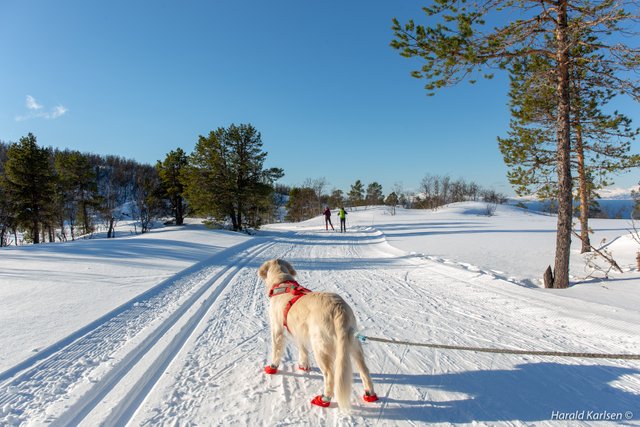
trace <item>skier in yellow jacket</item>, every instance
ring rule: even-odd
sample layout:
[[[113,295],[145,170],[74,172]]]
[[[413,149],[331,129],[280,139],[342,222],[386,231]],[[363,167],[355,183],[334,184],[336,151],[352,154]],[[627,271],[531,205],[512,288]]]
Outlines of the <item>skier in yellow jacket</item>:
[[[340,231],[342,232],[346,232],[346,217],[347,213],[344,208],[345,207],[341,207],[339,210],[338,215],[340,219]]]

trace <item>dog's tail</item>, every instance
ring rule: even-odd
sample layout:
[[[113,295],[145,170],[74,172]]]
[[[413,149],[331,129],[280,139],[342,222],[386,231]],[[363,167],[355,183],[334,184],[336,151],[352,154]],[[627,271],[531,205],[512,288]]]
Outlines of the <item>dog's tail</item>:
[[[350,407],[350,402],[352,382],[352,366],[350,358],[352,337],[353,333],[352,320],[353,315],[348,307],[341,306],[337,311],[334,320],[334,324],[336,335],[336,357],[334,366],[335,384],[335,395],[339,408],[347,411]]]

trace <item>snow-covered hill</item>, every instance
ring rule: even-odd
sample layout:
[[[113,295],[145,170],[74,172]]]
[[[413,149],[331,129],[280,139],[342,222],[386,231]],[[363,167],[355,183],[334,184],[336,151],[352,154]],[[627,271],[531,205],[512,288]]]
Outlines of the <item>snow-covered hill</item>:
[[[310,399],[321,390],[321,376],[317,367],[307,374],[295,370],[294,349],[289,346],[281,374],[268,377],[261,372],[269,350],[266,289],[255,273],[262,261],[276,257],[287,259],[299,270],[299,283],[314,290],[339,292],[352,305],[365,335],[417,342],[537,350],[640,353],[640,275],[635,268],[636,243],[627,237],[628,220],[593,220],[594,243],[603,238],[625,273],[611,273],[609,280],[587,279],[583,257],[573,250],[572,275],[575,285],[567,290],[543,290],[539,285],[540,274],[553,259],[555,218],[501,205],[493,216],[487,216],[485,204],[461,203],[436,211],[398,210],[396,215],[377,207],[349,212],[346,234],[326,230],[320,216],[304,223],[271,225],[252,237],[193,226],[158,229],[143,236],[2,249],[0,263],[0,425],[325,425],[506,424],[527,425],[558,424],[551,419],[583,411],[625,417],[621,421],[637,425],[640,417],[640,362],[632,361],[506,355],[442,350],[369,342],[364,345],[380,401],[371,405],[360,401],[361,386],[357,377],[350,414],[310,406]],[[591,418],[561,424],[595,424]]]

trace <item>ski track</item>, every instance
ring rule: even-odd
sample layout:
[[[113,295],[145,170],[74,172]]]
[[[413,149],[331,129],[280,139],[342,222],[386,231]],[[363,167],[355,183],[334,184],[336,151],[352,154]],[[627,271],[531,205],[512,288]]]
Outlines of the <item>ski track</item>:
[[[312,290],[338,292],[353,307],[364,335],[410,341],[473,346],[500,347],[556,351],[629,352],[640,349],[637,325],[589,312],[589,306],[568,309],[565,301],[556,306],[552,295],[516,285],[492,273],[404,253],[388,245],[383,234],[370,227],[361,227],[344,234],[316,231],[283,234],[232,247],[208,261],[177,275],[78,336],[61,342],[47,353],[0,375],[0,424],[65,425],[258,425],[273,426],[304,425],[359,425],[374,426],[466,423],[480,425],[558,425],[550,420],[551,411],[602,410],[637,410],[640,406],[640,365],[636,362],[520,356],[437,350],[372,342],[363,345],[380,401],[372,404],[363,403],[361,379],[355,374],[351,414],[341,413],[334,403],[328,410],[311,406],[309,400],[322,391],[322,376],[317,366],[307,373],[297,370],[297,350],[289,343],[278,375],[263,375],[270,349],[266,288],[255,272],[263,261],[277,257],[289,260],[298,271],[298,282]]]

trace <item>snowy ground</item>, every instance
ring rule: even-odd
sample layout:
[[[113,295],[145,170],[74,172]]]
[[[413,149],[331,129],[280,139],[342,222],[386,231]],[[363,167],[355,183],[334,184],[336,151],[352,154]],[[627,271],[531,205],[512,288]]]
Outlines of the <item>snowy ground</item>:
[[[317,290],[339,292],[354,308],[365,335],[418,342],[519,349],[640,354],[640,275],[635,268],[635,243],[624,236],[629,225],[625,220],[592,221],[596,242],[606,236],[609,248],[625,271],[605,281],[591,279],[566,290],[541,290],[538,277],[553,257],[554,218],[500,206],[494,217],[483,216],[484,205],[465,203],[435,211],[399,211],[393,216],[381,207],[349,213],[347,234],[325,231],[320,217],[300,224],[270,225],[255,238],[193,226],[161,229],[142,236],[15,248],[0,253],[0,425],[357,425],[474,424],[555,425],[598,424],[588,417],[620,414],[619,424],[640,425],[640,362],[505,355],[441,350],[367,342],[365,350],[380,401],[369,405],[361,401],[362,388],[357,377],[350,414],[310,406],[309,400],[321,391],[322,379],[317,367],[307,374],[295,370],[294,349],[289,346],[281,374],[262,375],[269,348],[266,289],[255,273],[262,261],[276,257],[287,259],[297,268],[301,285]],[[572,272],[575,282],[587,275],[582,258],[574,250]],[[552,421],[576,413],[584,420]]]

